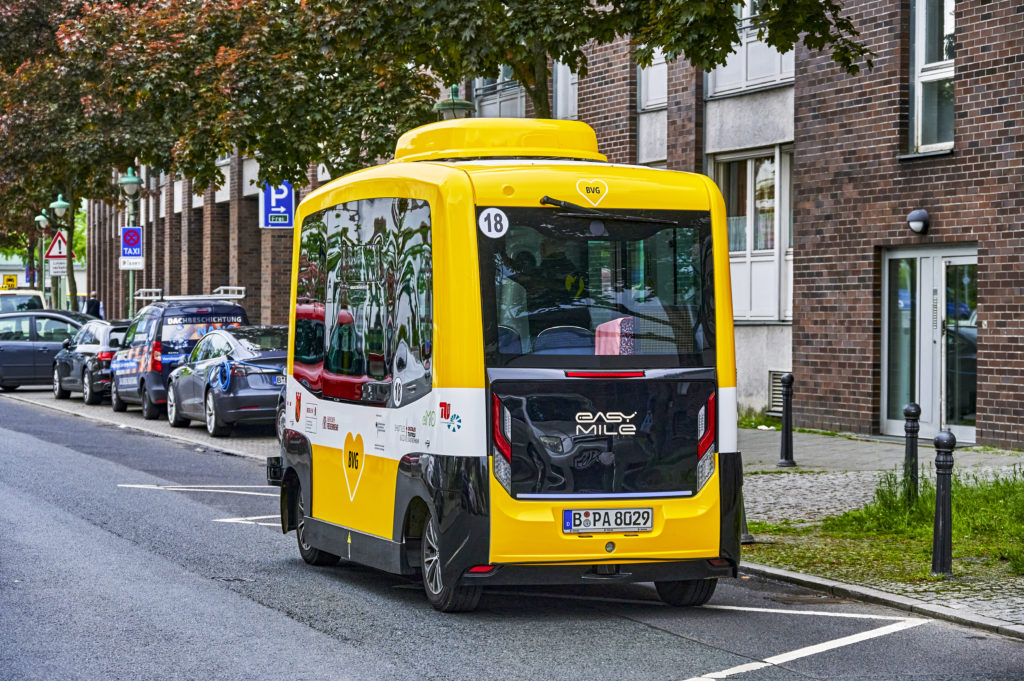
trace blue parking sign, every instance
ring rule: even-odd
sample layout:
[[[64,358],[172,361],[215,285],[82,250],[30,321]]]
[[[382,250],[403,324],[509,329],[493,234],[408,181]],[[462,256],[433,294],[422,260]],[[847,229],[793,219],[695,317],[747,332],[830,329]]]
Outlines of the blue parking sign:
[[[123,227],[121,231],[121,257],[128,258],[139,258],[143,257],[142,234],[142,227]]]
[[[286,180],[282,185],[275,187],[265,185],[260,195],[261,228],[294,228],[294,192],[290,183]]]

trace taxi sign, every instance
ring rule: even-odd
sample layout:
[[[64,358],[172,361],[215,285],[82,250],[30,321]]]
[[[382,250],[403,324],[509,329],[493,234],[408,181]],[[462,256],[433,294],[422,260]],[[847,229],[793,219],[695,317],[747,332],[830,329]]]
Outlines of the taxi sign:
[[[142,228],[137,226],[127,226],[121,228],[121,252],[119,260],[119,270],[144,270],[145,262],[143,251]]]
[[[3,280],[2,289],[13,289],[17,287],[17,274],[4,274],[3,276]]]

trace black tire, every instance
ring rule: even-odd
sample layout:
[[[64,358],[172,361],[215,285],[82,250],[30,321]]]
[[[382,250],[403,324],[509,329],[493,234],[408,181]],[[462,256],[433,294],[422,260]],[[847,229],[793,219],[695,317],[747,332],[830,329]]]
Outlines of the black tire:
[[[6,392],[10,392],[15,390],[20,387],[20,384],[9,384],[5,385],[0,385],[0,390]]]
[[[143,384],[140,391],[142,414],[143,418],[147,420],[156,420],[160,415],[160,409],[158,405],[153,402],[144,384]]]
[[[223,423],[216,409],[216,402],[212,390],[207,390],[204,402],[204,409],[207,432],[214,437],[223,437],[228,435],[231,431],[231,425]]]
[[[176,395],[176,387],[172,384],[168,389],[167,409],[166,411],[169,425],[176,428],[185,427],[190,424],[190,419],[181,415],[178,406],[178,401]]]
[[[437,610],[448,613],[473,611],[477,608],[482,592],[482,587],[478,586],[452,585],[444,583],[442,567],[443,561],[439,543],[439,531],[434,517],[429,515],[424,527],[421,545],[421,569],[424,591],[429,602]]]
[[[287,421],[286,408],[285,403],[278,404],[275,424],[278,440],[283,443],[285,429]]]
[[[99,405],[102,399],[102,394],[97,392],[93,387],[93,376],[91,371],[85,370],[82,377],[83,395],[83,400],[86,405]]]
[[[300,495],[297,506],[297,518],[296,533],[298,546],[301,557],[308,564],[318,566],[331,566],[335,565],[340,561],[340,557],[322,550],[315,548],[309,544],[305,543],[305,520],[303,504],[301,497],[301,493],[296,487],[296,493]]]
[[[683,607],[703,605],[709,601],[713,594],[717,585],[717,579],[705,579],[701,580],[656,581],[655,586],[660,597],[666,604]]]
[[[112,377],[111,386],[111,407],[114,412],[125,412],[127,409],[127,405],[120,397],[116,382],[116,378]]]
[[[59,366],[54,365],[53,374],[53,384],[52,388],[54,397],[57,399],[66,399],[70,396],[70,392],[62,387],[61,383]]]

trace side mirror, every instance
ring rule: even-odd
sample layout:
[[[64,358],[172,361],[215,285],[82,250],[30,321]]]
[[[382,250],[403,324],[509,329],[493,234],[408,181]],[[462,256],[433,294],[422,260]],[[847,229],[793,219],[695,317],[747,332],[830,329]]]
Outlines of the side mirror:
[[[71,338],[65,338],[61,344],[62,348],[67,349],[71,346]]]

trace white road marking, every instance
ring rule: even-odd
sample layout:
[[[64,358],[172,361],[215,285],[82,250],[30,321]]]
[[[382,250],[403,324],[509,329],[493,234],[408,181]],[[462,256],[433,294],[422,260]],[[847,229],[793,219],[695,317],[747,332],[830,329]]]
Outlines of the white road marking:
[[[280,527],[280,515],[267,515],[265,516],[242,517],[236,518],[230,518],[214,519],[213,522],[259,525],[273,527]],[[277,522],[259,522],[273,519]]]
[[[692,677],[685,681],[708,681],[725,678],[781,664],[838,648],[847,646],[925,624],[930,620],[915,618],[896,618],[902,620],[879,628],[809,646],[766,658],[762,661],[755,661],[720,671],[707,673],[697,677]],[[807,611],[784,611],[773,609],[763,609],[768,612],[802,613]],[[758,611],[762,609],[755,608],[741,608],[745,610]],[[895,619],[879,616],[875,619]]]
[[[242,489],[230,489],[233,488],[263,488],[266,486],[233,486],[229,485],[219,486],[187,486],[165,485],[131,484],[118,484],[117,486],[122,488],[147,489],[167,491],[190,492],[209,492],[230,494],[275,497],[279,497],[279,493],[243,491]]]

